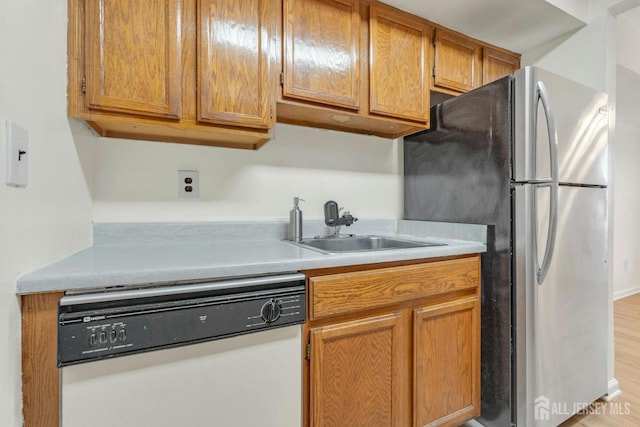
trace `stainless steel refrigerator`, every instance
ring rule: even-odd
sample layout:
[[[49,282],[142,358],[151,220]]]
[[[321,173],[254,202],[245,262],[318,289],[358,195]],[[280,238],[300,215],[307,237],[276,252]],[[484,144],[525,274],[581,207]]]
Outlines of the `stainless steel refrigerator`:
[[[526,67],[507,77],[432,107],[431,112],[432,129],[404,138],[404,202],[406,219],[484,224],[488,225],[487,250],[482,259],[482,278],[481,423],[490,426],[555,426],[607,393],[607,332],[608,310],[607,237],[607,95],[538,68]]]

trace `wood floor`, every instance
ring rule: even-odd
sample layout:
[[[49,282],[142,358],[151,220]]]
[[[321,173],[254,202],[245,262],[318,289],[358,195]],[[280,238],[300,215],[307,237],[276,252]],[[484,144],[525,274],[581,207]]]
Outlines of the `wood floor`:
[[[615,368],[615,375],[620,385],[622,392],[618,397],[607,403],[599,401],[591,409],[589,414],[577,415],[562,424],[562,427],[573,426],[608,427],[633,427],[640,426],[640,293],[614,302]]]

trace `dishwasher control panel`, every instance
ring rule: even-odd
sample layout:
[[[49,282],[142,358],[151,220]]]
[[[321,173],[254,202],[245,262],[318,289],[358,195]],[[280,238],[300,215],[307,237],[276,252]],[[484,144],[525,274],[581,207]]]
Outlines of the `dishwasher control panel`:
[[[64,297],[59,308],[58,343],[58,365],[62,366],[123,355],[219,339],[272,328],[304,323],[306,319],[306,289],[303,278],[294,282],[286,282],[286,286],[267,286],[263,289],[255,285],[248,285],[246,289],[234,287],[222,292],[219,285],[214,292],[204,291],[145,297],[109,300],[104,298],[97,302],[80,298],[80,304],[65,304]]]

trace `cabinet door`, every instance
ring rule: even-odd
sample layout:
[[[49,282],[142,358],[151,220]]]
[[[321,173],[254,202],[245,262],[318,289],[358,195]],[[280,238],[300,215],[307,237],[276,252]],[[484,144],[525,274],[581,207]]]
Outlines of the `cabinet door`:
[[[152,0],[120,1],[96,0],[86,2],[86,85],[87,107],[91,110],[113,111],[137,115],[177,119],[181,116],[182,72],[182,49],[183,37],[180,23],[181,0]]]
[[[466,37],[437,28],[435,36],[435,65],[434,82],[435,86],[460,92],[465,92],[473,89],[481,85],[481,63],[482,59],[481,50],[481,45]]]
[[[308,101],[357,110],[359,106],[359,73],[360,25],[359,0],[285,0],[283,11],[283,36],[284,54],[283,63],[284,71],[283,96]]]
[[[414,310],[414,406],[415,426],[436,425],[457,425],[478,415],[480,410],[480,325],[479,298],[474,298],[422,308]]]
[[[310,329],[311,344],[310,377],[310,427],[340,427],[403,426],[404,422],[401,410],[404,401],[402,379],[405,374],[406,364],[403,360],[406,346],[400,312],[386,315]]]
[[[488,47],[483,48],[483,84],[489,83],[505,76],[514,74],[516,70],[520,68],[520,58]]]
[[[380,4],[372,4],[370,11],[370,43],[371,47],[370,72],[370,112],[379,114],[424,122],[428,119],[429,104],[428,99],[428,88],[426,75],[428,68],[427,62],[428,54],[429,28],[419,21],[394,12]]]
[[[215,123],[262,128],[268,128],[271,123],[273,105],[272,88],[273,80],[270,73],[270,41],[275,23],[273,0],[240,1],[234,0],[198,0],[198,33],[197,43],[198,47],[197,66],[198,97],[197,119],[201,122]]]

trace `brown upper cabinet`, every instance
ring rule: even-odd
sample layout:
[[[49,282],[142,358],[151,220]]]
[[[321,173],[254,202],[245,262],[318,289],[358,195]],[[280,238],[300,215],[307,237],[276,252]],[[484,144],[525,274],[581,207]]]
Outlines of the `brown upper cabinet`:
[[[283,10],[283,97],[287,97],[355,110],[359,110],[360,102],[359,90],[360,72],[360,23],[359,0],[325,0],[319,1],[285,0]]]
[[[94,1],[68,0],[68,114],[83,120],[101,136],[256,149],[273,137],[275,121],[395,138],[422,130],[429,126],[430,90],[459,94],[513,72],[519,67],[519,56],[449,30],[375,0],[148,0]]]
[[[226,0],[198,0],[197,5],[197,89],[197,121],[217,124],[238,125],[267,129],[273,124],[273,87],[270,76],[270,35],[274,26],[273,6],[271,0],[246,1]]]
[[[488,47],[483,48],[483,84],[486,84],[508,75],[515,73],[516,70],[520,68],[520,57],[517,55]]]
[[[458,33],[439,28],[435,30],[434,44],[435,54],[434,58],[433,83],[433,90],[451,94],[463,93],[513,73],[520,67],[520,55],[506,50],[492,47]]]
[[[272,0],[244,2],[234,0],[94,1],[69,0],[69,115],[83,119],[102,136],[226,146],[255,149],[268,140],[275,120],[274,64],[270,52],[275,24],[275,9]]]
[[[86,74],[83,78],[86,85],[86,104],[90,111],[110,111],[152,117],[179,119],[181,114],[182,78],[182,56],[185,49],[185,38],[181,30],[182,7],[179,1],[160,2],[152,0],[118,2],[96,1],[85,2],[86,8]],[[140,43],[151,39],[153,43]]]
[[[362,133],[394,138],[424,129],[427,125],[429,100],[428,83],[430,29],[422,19],[373,0],[283,0],[281,19],[281,91],[277,108],[277,119],[282,122]]]
[[[410,17],[380,3],[372,3],[370,11],[370,112],[378,114],[427,123],[429,111],[429,89],[427,76],[429,65],[429,44],[431,29],[421,20]]]
[[[447,91],[466,92],[482,85],[482,45],[465,36],[438,28],[435,32],[435,58],[434,81],[434,89]]]

